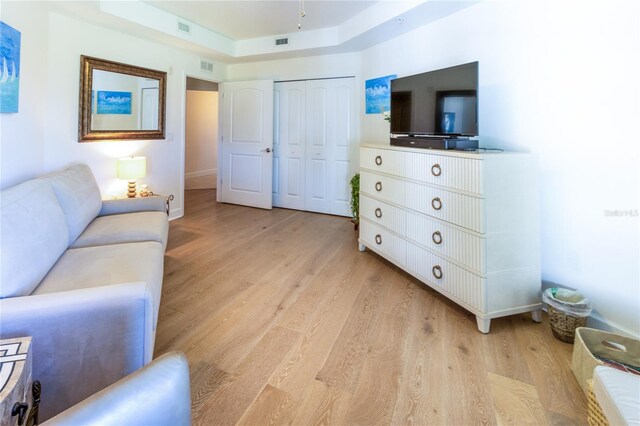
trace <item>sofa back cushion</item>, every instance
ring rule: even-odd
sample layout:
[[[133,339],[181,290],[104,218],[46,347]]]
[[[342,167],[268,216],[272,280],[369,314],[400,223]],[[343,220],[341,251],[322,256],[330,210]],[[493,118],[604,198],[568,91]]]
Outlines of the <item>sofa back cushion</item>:
[[[38,285],[68,246],[68,229],[62,209],[50,184],[40,180],[33,180],[2,191],[0,199],[0,249],[1,253],[0,276],[0,298],[29,295]]]
[[[96,181],[89,167],[84,164],[78,164],[68,167],[63,171],[54,173],[41,177],[40,179],[50,182],[64,213],[69,233],[68,240],[68,245],[72,244],[94,218],[99,214],[102,204],[100,191]]]

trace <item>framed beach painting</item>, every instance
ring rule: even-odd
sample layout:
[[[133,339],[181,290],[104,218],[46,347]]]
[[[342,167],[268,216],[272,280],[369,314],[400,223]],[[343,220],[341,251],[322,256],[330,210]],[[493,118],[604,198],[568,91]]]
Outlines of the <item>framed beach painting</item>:
[[[97,114],[125,114],[130,115],[132,112],[132,96],[131,92],[101,91],[97,91]]]
[[[0,113],[18,113],[19,93],[20,67],[20,55],[21,33],[5,23],[0,21],[0,95]]]
[[[390,81],[398,76],[394,74],[382,77],[366,80],[365,85],[366,109],[366,114],[381,114],[390,111]]]

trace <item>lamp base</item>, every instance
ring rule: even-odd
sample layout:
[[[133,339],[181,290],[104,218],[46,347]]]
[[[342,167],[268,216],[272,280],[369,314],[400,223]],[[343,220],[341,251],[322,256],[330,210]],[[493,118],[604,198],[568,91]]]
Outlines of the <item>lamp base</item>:
[[[136,182],[135,180],[131,181],[132,180],[128,181],[128,188],[127,197],[131,198],[135,198],[136,196]]]

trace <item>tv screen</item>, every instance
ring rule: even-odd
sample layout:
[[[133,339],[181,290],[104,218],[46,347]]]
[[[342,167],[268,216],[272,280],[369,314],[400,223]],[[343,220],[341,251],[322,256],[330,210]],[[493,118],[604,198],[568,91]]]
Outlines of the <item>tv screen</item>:
[[[467,137],[472,136],[478,136],[478,62],[470,63],[391,80],[391,107],[390,116],[391,132],[395,134],[420,135],[459,136]]]

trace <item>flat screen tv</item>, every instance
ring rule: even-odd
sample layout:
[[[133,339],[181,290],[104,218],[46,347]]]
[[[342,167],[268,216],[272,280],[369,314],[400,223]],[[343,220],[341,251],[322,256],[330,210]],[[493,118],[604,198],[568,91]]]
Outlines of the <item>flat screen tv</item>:
[[[391,80],[391,92],[390,129],[392,134],[398,135],[421,136],[471,137],[478,136],[478,62],[470,63]]]

